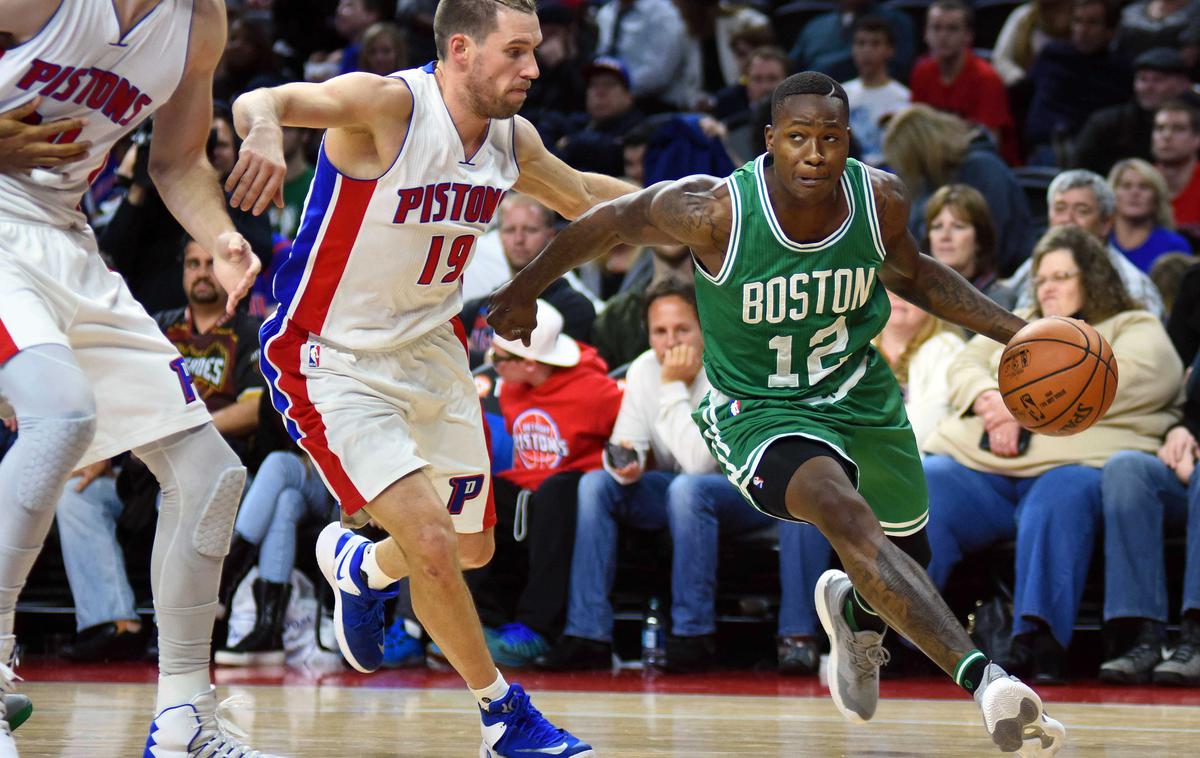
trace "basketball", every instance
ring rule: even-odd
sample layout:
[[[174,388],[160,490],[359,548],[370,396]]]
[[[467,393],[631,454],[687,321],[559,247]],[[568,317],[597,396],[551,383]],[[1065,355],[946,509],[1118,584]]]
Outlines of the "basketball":
[[[1087,429],[1105,415],[1115,396],[1118,382],[1117,364],[1110,345],[1088,324],[1077,319],[1054,316],[1033,321],[1016,333],[1005,348],[999,367],[999,388],[1006,406],[1020,424],[1031,431],[1052,436],[1067,436]]]

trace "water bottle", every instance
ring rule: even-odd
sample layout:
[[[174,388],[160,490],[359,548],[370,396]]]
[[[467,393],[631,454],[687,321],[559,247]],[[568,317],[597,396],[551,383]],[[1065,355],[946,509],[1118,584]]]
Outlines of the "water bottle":
[[[642,632],[642,658],[643,670],[649,670],[661,666],[664,661],[664,642],[662,625],[659,617],[660,609],[658,597],[652,597],[649,601]]]

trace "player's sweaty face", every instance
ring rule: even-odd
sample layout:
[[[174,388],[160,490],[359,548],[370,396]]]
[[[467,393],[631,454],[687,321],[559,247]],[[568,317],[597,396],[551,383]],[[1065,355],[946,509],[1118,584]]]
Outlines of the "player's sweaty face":
[[[823,199],[834,191],[844,169],[850,142],[847,111],[844,104],[837,98],[819,95],[794,95],[784,100],[780,105],[773,124],[767,127],[767,146],[775,161],[774,169],[780,182],[795,197],[808,201]]]
[[[539,71],[534,51],[543,38],[535,15],[500,7],[497,13],[497,27],[474,51],[468,88],[474,110],[483,117],[503,119],[513,117],[523,104],[532,81],[538,77]]]

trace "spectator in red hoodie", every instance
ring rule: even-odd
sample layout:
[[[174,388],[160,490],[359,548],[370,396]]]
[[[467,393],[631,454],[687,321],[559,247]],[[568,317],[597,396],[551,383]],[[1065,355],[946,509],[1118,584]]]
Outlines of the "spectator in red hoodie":
[[[538,326],[530,336],[530,345],[494,337],[490,356],[502,383],[497,390],[505,424],[513,438],[513,467],[492,479],[497,515],[495,556],[488,566],[467,573],[467,579],[484,625],[501,628],[487,636],[492,656],[502,666],[522,666],[549,649],[549,641],[558,638],[563,623],[575,532],[578,483],[584,472],[602,467],[602,453],[614,426],[623,394],[595,349],[563,334],[563,316],[549,303],[538,300]]]

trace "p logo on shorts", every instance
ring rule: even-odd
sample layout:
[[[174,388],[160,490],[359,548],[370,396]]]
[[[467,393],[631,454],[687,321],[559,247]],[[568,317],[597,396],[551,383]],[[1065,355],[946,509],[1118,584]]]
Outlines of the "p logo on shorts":
[[[475,498],[482,494],[484,475],[467,476],[454,477],[449,480],[451,487],[451,493],[447,507],[448,512],[452,515],[461,514],[466,502]]]

